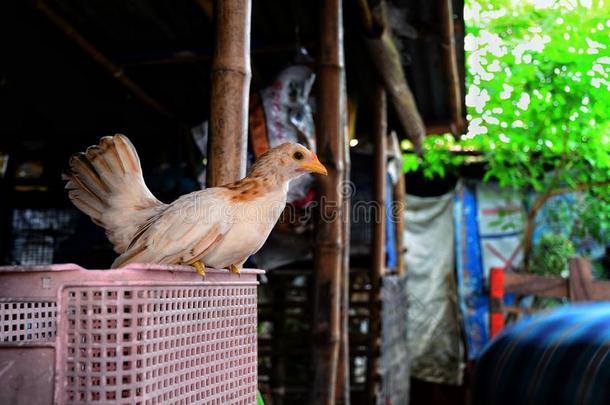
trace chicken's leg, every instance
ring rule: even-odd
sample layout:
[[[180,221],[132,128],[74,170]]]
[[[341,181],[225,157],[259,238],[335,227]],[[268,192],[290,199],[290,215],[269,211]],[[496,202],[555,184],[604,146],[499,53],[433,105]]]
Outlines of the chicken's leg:
[[[240,270],[236,265],[232,264],[229,266],[229,270],[233,273],[237,274],[239,276],[241,275]]]
[[[193,266],[196,270],[198,274],[205,278],[205,266],[201,261],[197,261],[192,264]]]

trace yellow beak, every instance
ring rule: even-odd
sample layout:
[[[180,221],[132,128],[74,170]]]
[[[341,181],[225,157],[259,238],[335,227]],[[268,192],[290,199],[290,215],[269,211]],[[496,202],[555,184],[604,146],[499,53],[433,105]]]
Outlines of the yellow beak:
[[[326,175],[328,174],[327,170],[320,162],[316,157],[312,162],[303,164],[303,169],[310,172],[319,174]]]

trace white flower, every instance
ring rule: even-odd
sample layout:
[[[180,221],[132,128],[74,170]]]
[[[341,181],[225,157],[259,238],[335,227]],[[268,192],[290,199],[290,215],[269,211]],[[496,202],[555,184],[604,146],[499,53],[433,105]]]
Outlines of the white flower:
[[[485,105],[490,99],[490,97],[487,90],[484,89],[482,90],[477,86],[473,84],[469,86],[468,93],[465,98],[466,105],[470,107],[475,107],[476,112],[481,114]]]
[[[500,95],[501,100],[502,99],[506,99],[510,98],[511,95],[514,88],[511,86],[505,83],[503,85],[503,90]]]
[[[476,118],[469,122],[467,137],[471,138],[477,135],[484,134],[488,132],[487,127],[481,125],[482,123],[482,119],[480,118]]]
[[[530,102],[530,98],[529,94],[524,92],[523,94],[522,92],[519,100],[516,104],[519,108],[523,110],[527,110],[528,107]]]

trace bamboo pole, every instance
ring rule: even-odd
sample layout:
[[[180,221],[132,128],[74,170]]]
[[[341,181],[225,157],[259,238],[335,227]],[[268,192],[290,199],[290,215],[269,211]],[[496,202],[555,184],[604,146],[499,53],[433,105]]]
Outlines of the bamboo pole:
[[[426,131],[422,118],[419,112],[413,95],[406,79],[400,55],[390,31],[386,15],[384,1],[380,2],[374,10],[370,9],[367,0],[360,0],[358,4],[365,29],[365,45],[376,69],[382,78],[388,97],[392,104],[402,128],[413,144],[416,151],[421,154],[421,147]]]
[[[250,63],[250,38],[251,0],[215,0],[213,8],[215,39],[212,66],[210,128],[210,139],[208,145],[208,161],[207,180],[208,188],[232,182],[243,178],[246,173],[247,128],[249,89],[251,76]]]
[[[405,208],[406,186],[404,174],[400,173],[397,181],[393,188],[393,199],[397,208],[395,211],[395,236],[397,249],[396,250],[397,256],[396,271],[398,276],[403,276],[406,272],[406,266],[404,256],[407,249],[404,243],[404,212]]]
[[[346,216],[343,222],[343,264],[340,281],[341,297],[340,318],[341,318],[337,384],[335,396],[335,403],[340,404],[349,405],[351,401],[350,394],[350,363],[349,340],[349,279],[350,259],[351,195],[352,190],[351,186],[342,187],[344,191],[344,212]],[[343,125],[342,124],[343,134],[341,140],[343,143],[343,154],[341,159],[344,165],[343,185],[351,185],[350,173],[351,169],[351,164],[348,139],[350,134],[347,110],[347,97],[342,97],[343,105],[341,109]],[[345,78],[343,75],[343,89],[345,89]]]
[[[341,275],[344,264],[343,249],[344,241],[343,236],[344,204],[341,184],[344,178],[344,164],[342,157],[345,146],[345,134],[342,130],[341,108],[344,104],[343,79],[344,72],[342,7],[340,0],[325,0],[321,8],[320,21],[320,49],[318,73],[317,144],[321,162],[327,167],[329,174],[320,180],[320,218],[317,229],[314,263],[316,278],[313,334],[314,344],[314,375],[310,401],[314,405],[334,404],[335,399],[341,331]]]
[[[391,216],[394,224],[394,233],[396,250],[396,273],[399,277],[405,275],[405,263],[404,256],[406,252],[406,248],[404,245],[404,213],[406,205],[406,186],[404,173],[402,172],[403,162],[402,152],[400,148],[400,144],[396,132],[392,131],[391,136],[392,148],[398,152],[398,167],[400,168],[396,182],[393,186],[392,191],[392,196],[393,204]]]
[[[449,89],[449,99],[452,124],[452,133],[456,136],[462,135],[464,128],[464,122],[462,108],[462,96],[460,80],[458,72],[458,68],[455,41],[452,0],[439,0],[441,17],[442,46],[445,72],[448,81]]]
[[[372,263],[370,275],[371,279],[371,289],[369,301],[370,306],[369,355],[367,365],[367,387],[368,403],[375,404],[379,385],[379,361],[381,337],[381,283],[385,270],[385,241],[386,197],[385,193],[386,179],[387,113],[386,93],[382,85],[378,84],[373,94],[374,100],[373,116],[374,144],[374,199],[376,212],[374,216],[373,229]]]
[[[109,72],[113,77],[133,94],[138,99],[143,103],[154,110],[171,119],[175,118],[175,115],[169,111],[148,94],[128,77],[124,73],[121,67],[115,64],[95,47],[89,41],[76,31],[76,29],[50,7],[46,3],[44,0],[38,0],[35,7],[40,11],[70,39],[103,68]]]

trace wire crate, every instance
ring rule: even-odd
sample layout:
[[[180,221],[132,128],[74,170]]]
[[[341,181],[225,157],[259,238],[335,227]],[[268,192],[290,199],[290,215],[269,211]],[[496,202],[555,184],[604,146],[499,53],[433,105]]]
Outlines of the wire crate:
[[[256,402],[257,372],[257,278],[261,270],[243,270],[241,278],[225,270],[208,269],[205,281],[191,268],[179,266],[130,265],[117,270],[86,270],[76,265],[61,265],[18,267],[0,267],[0,385],[0,404],[21,404],[252,404]]]
[[[10,254],[10,263],[16,265],[36,265],[52,263],[55,255],[61,242],[69,238],[74,232],[79,214],[75,209],[28,209],[14,209],[12,217],[12,238],[13,242]]]

